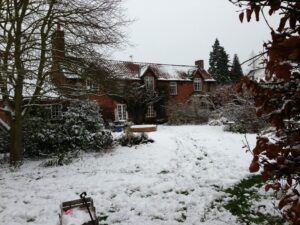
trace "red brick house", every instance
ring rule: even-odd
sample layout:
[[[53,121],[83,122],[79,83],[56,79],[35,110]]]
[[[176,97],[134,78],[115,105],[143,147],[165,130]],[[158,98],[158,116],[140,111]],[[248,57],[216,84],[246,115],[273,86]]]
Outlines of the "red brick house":
[[[203,60],[199,60],[195,62],[195,66],[146,63],[129,62],[125,61],[107,61],[108,64],[114,72],[113,80],[111,82],[117,85],[128,85],[133,82],[137,82],[149,89],[156,91],[159,87],[164,88],[167,101],[163,102],[164,106],[172,102],[188,102],[192,95],[202,93],[213,91],[215,84],[215,80],[205,71],[203,64]],[[131,116],[127,111],[126,104],[113,98],[99,87],[101,86],[97,79],[93,80],[89,78],[85,80],[82,78],[66,71],[58,69],[54,74],[53,79],[56,84],[68,84],[64,86],[84,87],[89,91],[88,98],[96,102],[100,105],[104,119],[108,121],[117,121],[130,120]],[[144,122],[157,122],[157,120],[167,120],[167,112],[161,113],[157,113],[153,105],[149,105],[148,110],[144,116]]]
[[[183,65],[158,64],[152,63],[142,63],[126,61],[122,61],[102,60],[95,63],[95,58],[93,61],[93,74],[92,78],[88,73],[86,77],[78,75],[78,72],[80,60],[65,56],[64,31],[58,30],[53,37],[53,55],[52,80],[55,85],[64,87],[71,87],[70,91],[65,88],[64,94],[72,92],[72,96],[78,95],[83,86],[88,92],[88,98],[98,103],[101,107],[103,118],[107,121],[117,121],[130,120],[133,115],[128,114],[126,104],[111,97],[108,93],[110,92],[109,87],[118,87],[130,85],[130,83],[137,82],[145,85],[146,88],[155,91],[163,87],[167,99],[163,104],[158,112],[154,106],[150,104],[147,111],[144,116],[144,122],[154,122],[167,119],[166,105],[173,101],[178,102],[187,102],[192,95],[212,91],[215,86],[215,81],[212,77],[204,68],[204,64],[203,60],[197,60],[193,66]],[[108,80],[111,85],[102,85],[102,82],[108,82],[102,78],[106,76],[101,73],[105,70],[113,74]]]
[[[51,82],[57,87],[61,96],[65,96],[66,99],[73,98],[88,98],[98,103],[100,107],[104,119],[108,122],[132,120],[132,115],[127,111],[127,107],[124,102],[117,100],[111,96],[109,88],[114,88],[123,87],[135,82],[138,83],[155,92],[162,88],[164,91],[165,101],[155,105],[149,104],[147,110],[142,117],[144,117],[143,122],[151,122],[166,121],[168,116],[167,105],[173,102],[188,102],[191,97],[196,94],[213,91],[215,86],[215,81],[209,73],[204,68],[204,64],[203,60],[196,61],[194,65],[176,65],[166,64],[144,63],[125,61],[102,60],[95,63],[95,58],[90,68],[82,66],[80,59],[73,58],[65,55],[64,33],[61,29],[56,31],[53,36],[53,63],[51,71]],[[60,103],[51,105],[51,113],[53,117],[62,115],[61,111],[64,107]],[[106,79],[108,73],[113,75]],[[109,83],[109,85],[102,85],[103,82]],[[84,76],[80,73],[84,70]],[[89,73],[94,73],[91,77]]]
[[[138,82],[145,85],[147,89],[155,91],[162,88],[165,90],[164,93],[167,100],[163,104],[165,105],[159,108],[165,109],[167,105],[173,102],[188,102],[192,95],[212,91],[216,82],[205,70],[203,64],[203,60],[195,61],[195,66],[162,64],[129,62],[125,61],[109,61],[114,68],[115,74],[114,78],[121,82],[127,83],[132,82]],[[131,119],[131,115],[127,112],[125,104],[117,101],[107,95],[103,96],[91,96],[92,99],[98,102],[102,109],[102,113],[105,119],[112,121],[125,120]],[[144,116],[144,122],[157,122],[157,120],[163,121],[167,119],[168,111],[158,113],[153,105],[149,105],[148,109]]]

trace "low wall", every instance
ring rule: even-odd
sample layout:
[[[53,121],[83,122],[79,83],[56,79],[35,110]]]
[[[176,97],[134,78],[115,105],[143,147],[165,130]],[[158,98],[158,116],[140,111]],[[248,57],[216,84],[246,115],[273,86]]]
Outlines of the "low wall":
[[[134,125],[129,128],[131,132],[155,132],[157,130],[157,126],[155,125]]]

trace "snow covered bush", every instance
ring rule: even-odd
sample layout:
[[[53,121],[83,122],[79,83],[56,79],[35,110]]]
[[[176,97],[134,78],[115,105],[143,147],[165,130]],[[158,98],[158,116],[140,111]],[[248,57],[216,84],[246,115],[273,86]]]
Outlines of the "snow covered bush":
[[[244,95],[237,94],[235,90],[236,89],[233,85],[229,86],[227,85],[225,86],[219,86],[216,90],[213,97],[215,105],[217,106],[215,111],[210,115],[210,119],[214,122],[210,122],[210,124],[216,124],[218,123],[213,121],[220,121],[223,125],[230,121],[235,122],[229,126],[225,126],[225,130],[238,133],[257,133],[259,132],[268,126],[267,122],[262,118],[258,118],[256,115],[256,111],[253,98],[250,97],[249,93],[244,92]],[[226,118],[226,120],[223,119]]]
[[[171,102],[168,105],[168,112],[169,114],[168,123],[172,125],[189,124],[203,124],[208,122],[209,116],[211,112],[214,107],[214,105],[209,95],[196,95],[191,97],[189,102],[185,103]]]
[[[73,158],[77,157],[79,152],[62,152],[64,153],[59,153],[52,156],[46,160],[40,165],[44,167],[60,166],[67,165],[71,163],[73,159]]]
[[[70,157],[71,155],[76,156],[79,151],[101,151],[111,146],[113,138],[110,131],[104,130],[103,121],[98,106],[95,102],[75,100],[71,102],[67,110],[60,121],[54,121],[46,120],[40,117],[33,117],[28,119],[25,124],[24,129],[25,156],[30,157],[54,157],[52,161],[59,165],[64,161],[64,156]]]
[[[112,136],[110,132],[104,129],[104,123],[101,115],[99,112],[99,107],[96,103],[89,101],[84,101],[76,100],[71,103],[68,109],[65,113],[63,117],[64,121],[64,131],[67,137],[68,137],[68,141],[71,147],[76,148],[80,150],[91,151],[100,151],[105,148],[109,147],[112,143]]]
[[[128,146],[130,147],[134,145],[145,144],[150,142],[151,143],[155,142],[153,141],[155,140],[150,139],[146,133],[136,134],[127,130],[117,141],[123,146]]]

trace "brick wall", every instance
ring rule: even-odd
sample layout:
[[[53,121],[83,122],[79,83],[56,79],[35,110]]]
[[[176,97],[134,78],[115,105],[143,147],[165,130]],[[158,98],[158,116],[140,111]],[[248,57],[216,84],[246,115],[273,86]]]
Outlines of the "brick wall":
[[[97,102],[100,107],[101,111],[101,113],[103,117],[106,121],[114,121],[115,119],[114,111],[116,107],[116,102],[112,99],[109,97],[105,95],[101,96],[97,96],[93,95],[94,96],[90,96],[90,100]]]
[[[193,92],[194,90],[193,82],[177,82],[177,95],[169,95],[169,100],[173,101],[186,102],[189,98]],[[168,84],[169,86],[169,81]]]

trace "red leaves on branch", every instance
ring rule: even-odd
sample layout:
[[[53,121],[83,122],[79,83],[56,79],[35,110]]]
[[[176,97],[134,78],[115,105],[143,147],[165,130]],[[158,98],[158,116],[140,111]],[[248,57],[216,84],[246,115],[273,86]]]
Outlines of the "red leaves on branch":
[[[266,156],[270,159],[277,159],[277,156],[278,158],[280,151],[281,153],[281,150],[279,146],[274,144],[270,144],[272,145],[269,145],[266,151]]]
[[[279,0],[269,0],[269,4],[268,4],[272,10],[276,11],[276,10],[280,9],[281,3],[281,1]]]
[[[258,172],[260,167],[259,168],[259,163],[255,161],[252,161],[249,168],[249,171],[252,173]]]
[[[247,9],[246,12],[247,21],[248,23],[251,19],[251,16],[253,12],[253,9]]]
[[[244,12],[241,12],[239,15],[240,22],[242,23],[244,18]]]
[[[292,29],[295,29],[296,27],[297,18],[296,17],[294,14],[292,14],[289,19],[289,24]]]
[[[280,187],[281,189],[281,184],[279,183],[273,183],[271,184],[267,184],[265,187],[265,191],[270,191],[268,190],[273,189],[275,191],[279,191]]]
[[[279,11],[281,19],[277,30],[271,29],[272,40],[264,45],[267,51],[267,58],[265,59],[266,75],[265,80],[261,82],[257,82],[248,78],[243,79],[239,89],[247,88],[252,93],[255,103],[257,116],[262,116],[272,124],[276,130],[267,137],[259,136],[255,147],[252,151],[253,159],[249,167],[250,172],[256,172],[260,171],[263,179],[266,183],[265,190],[271,189],[280,194],[279,206],[284,217],[294,225],[300,224],[300,148],[300,40],[300,1],[274,0],[237,0],[237,4],[242,4],[246,7],[239,17],[242,23],[245,16],[248,22],[250,21],[254,11],[257,22],[259,19],[259,15],[263,8],[268,8],[270,16]]]
[[[261,8],[259,5],[255,5],[254,8],[256,19],[256,21],[259,21],[259,15]]]
[[[278,32],[282,32],[284,28],[289,17],[288,16],[284,16],[286,17],[281,18],[279,26],[277,30]]]
[[[246,14],[247,22],[251,22],[250,21],[252,17],[252,14],[254,11],[255,15],[256,21],[259,21],[259,16],[261,8],[261,6],[259,5],[254,4],[250,4],[250,7],[246,9]],[[245,15],[245,12],[241,12],[239,15],[240,22],[242,23]]]

